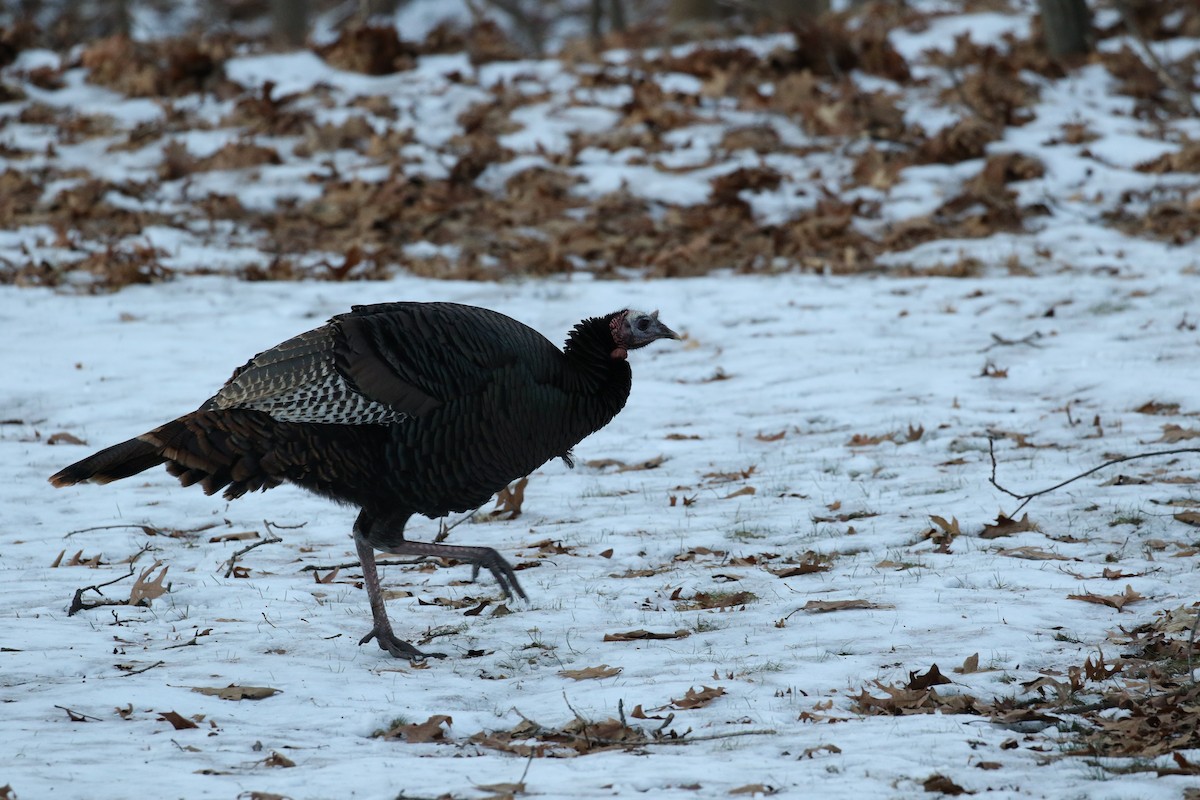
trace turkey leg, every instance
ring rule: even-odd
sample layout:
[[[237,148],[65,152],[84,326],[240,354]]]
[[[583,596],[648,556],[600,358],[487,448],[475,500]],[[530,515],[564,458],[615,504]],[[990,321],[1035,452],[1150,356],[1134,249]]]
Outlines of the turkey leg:
[[[380,542],[380,521],[372,518],[363,511],[355,522],[354,536],[374,623],[371,631],[360,641],[360,645],[376,639],[380,647],[395,657],[419,660],[429,657],[444,658],[442,653],[425,653],[395,635],[385,609],[375,558],[375,550],[379,549],[392,555],[450,558],[470,563],[472,567],[472,581],[476,579],[481,569],[485,568],[494,575],[506,599],[515,595],[525,600],[527,596],[520,584],[510,563],[493,548],[407,541],[403,539],[403,524],[387,526],[391,541]]]

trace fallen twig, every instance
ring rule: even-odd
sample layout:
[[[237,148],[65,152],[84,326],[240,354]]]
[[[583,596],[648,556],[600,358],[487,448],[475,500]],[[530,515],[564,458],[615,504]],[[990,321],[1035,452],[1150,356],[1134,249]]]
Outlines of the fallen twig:
[[[84,722],[88,720],[98,721],[102,721],[101,718],[83,714],[67,707],[56,705],[54,707],[66,712],[70,720],[74,722]]]
[[[165,664],[165,662],[160,660],[155,663],[140,669],[122,673],[117,677],[126,677],[143,673]]]
[[[1024,345],[1036,348],[1043,347],[1035,341],[1042,338],[1042,334],[1036,331],[1028,335],[1019,339],[1008,339],[996,333],[991,334],[993,342],[984,348],[979,352],[987,352],[995,347]]]
[[[71,531],[65,534],[63,538],[69,538],[76,534],[104,530],[112,529],[135,528],[147,533],[151,533],[155,535],[163,531],[148,525],[127,523],[128,524],[116,524],[90,527]]]
[[[989,454],[991,461],[991,473],[989,481],[996,489],[1012,497],[1021,501],[1020,505],[1007,516],[1014,517],[1034,498],[1053,492],[1063,487],[1090,475],[1114,465],[1130,461],[1153,457],[1157,457],[1190,453],[1200,453],[1200,448],[1182,448],[1136,454],[1107,461],[1050,487],[1030,493],[1021,494],[1010,490],[998,483],[996,476],[997,468],[997,462],[994,450],[995,438],[989,437]]]
[[[68,610],[68,616],[72,616],[80,611],[89,610],[108,605],[128,605],[128,600],[103,600],[99,602],[90,604],[84,602],[82,598],[84,592],[91,590],[101,594],[100,589],[119,582],[133,576],[136,571],[134,565],[130,562],[130,572],[106,582],[77,589]]]
[[[1191,91],[1187,88],[1169,71],[1155,52],[1135,20],[1128,4],[1125,0],[1118,0],[1115,4],[1123,22],[1133,38],[1138,42],[1145,53],[1150,67],[1156,74],[1161,82],[1176,95],[1178,105],[1194,117],[1200,117],[1200,111],[1193,99]]]
[[[224,575],[225,578],[230,578],[233,574],[236,563],[239,558],[254,549],[264,545],[283,542],[282,538],[275,536],[270,537],[251,544],[235,552],[226,563],[228,567]]]
[[[264,526],[269,533],[272,528],[279,530],[294,530],[302,528],[306,526],[308,522],[304,522],[292,525],[284,525],[264,519],[263,522]]]
[[[361,567],[361,563],[358,559],[353,561],[330,565],[307,565],[301,568],[301,571],[325,571]],[[426,562],[429,557],[422,557],[412,560],[392,560],[388,561],[380,560],[376,561],[376,567],[397,566],[415,566]]]
[[[435,543],[440,543],[444,541],[452,530],[475,516],[480,508],[476,508],[463,516],[450,525],[445,525],[444,519],[439,522],[439,531],[434,540]]]

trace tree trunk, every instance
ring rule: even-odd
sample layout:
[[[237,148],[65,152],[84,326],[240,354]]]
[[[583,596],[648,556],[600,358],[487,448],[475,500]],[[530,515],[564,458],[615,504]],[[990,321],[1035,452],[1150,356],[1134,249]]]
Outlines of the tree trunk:
[[[277,41],[292,46],[301,46],[305,43],[308,32],[310,4],[310,0],[271,0],[270,8],[271,12],[273,33]]]
[[[1055,58],[1060,58],[1084,55],[1090,51],[1091,25],[1091,16],[1085,0],[1039,0],[1042,22],[1043,38],[1048,53]]]

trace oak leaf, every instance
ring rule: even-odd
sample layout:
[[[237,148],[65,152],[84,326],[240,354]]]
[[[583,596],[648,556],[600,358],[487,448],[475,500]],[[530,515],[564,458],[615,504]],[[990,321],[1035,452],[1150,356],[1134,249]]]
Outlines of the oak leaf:
[[[681,710],[690,710],[706,706],[718,697],[722,696],[727,692],[721,687],[711,687],[703,686],[698,692],[694,687],[688,689],[684,697],[680,699],[671,699],[670,706]]]
[[[879,604],[861,599],[826,601],[810,600],[801,609],[813,613],[823,613],[843,610],[862,609],[885,609],[895,607],[890,604]]]
[[[1041,532],[1036,523],[1029,521],[1027,512],[1020,520],[1013,520],[1000,512],[996,521],[985,525],[979,537],[986,539],[991,539],[1023,532]]]
[[[1146,599],[1127,584],[1124,593],[1116,595],[1098,595],[1090,593],[1079,595],[1067,595],[1069,599],[1103,605],[1122,611],[1125,605]]]
[[[624,668],[618,667],[610,667],[606,664],[602,664],[598,666],[579,669],[568,669],[560,670],[558,675],[576,680],[599,679],[614,677],[622,672]]]
[[[195,721],[186,718],[174,711],[159,712],[159,718],[170,723],[175,730],[191,729],[199,727]]]
[[[627,641],[656,640],[676,639],[685,638],[691,635],[690,631],[683,629],[679,629],[672,633],[664,633],[652,632],[642,629],[632,631],[608,634],[604,635],[603,642],[618,641],[622,642]]]
[[[254,686],[242,686],[231,684],[225,687],[192,687],[192,691],[206,695],[215,696],[221,699],[233,701],[238,701],[246,699],[257,700],[268,698],[280,692],[280,690],[268,687]]]

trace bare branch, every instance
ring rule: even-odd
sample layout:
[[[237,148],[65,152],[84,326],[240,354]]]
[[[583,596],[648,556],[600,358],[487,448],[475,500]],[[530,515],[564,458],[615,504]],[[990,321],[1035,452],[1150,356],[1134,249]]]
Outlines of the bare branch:
[[[1118,0],[1115,4],[1123,22],[1133,38],[1137,40],[1145,54],[1150,66],[1162,83],[1174,93],[1181,110],[1188,111],[1192,117],[1200,117],[1200,110],[1193,99],[1192,92],[1181,84],[1179,80],[1169,71],[1155,52],[1136,22],[1129,6],[1125,0]]]
[[[1050,487],[1029,493],[1017,493],[1001,485],[996,479],[997,463],[994,449],[995,439],[989,436],[989,454],[991,462],[991,473],[989,481],[995,488],[1007,495],[1021,501],[1020,505],[1008,516],[1013,517],[1017,514],[1033,499],[1055,491],[1081,479],[1114,465],[1146,458],[1167,456],[1188,453],[1200,453],[1200,448],[1183,448],[1142,453],[1110,460],[1076,475]]]
[[[227,561],[228,567],[224,575],[225,578],[231,578],[238,558],[256,548],[265,545],[283,542],[282,538],[275,536],[270,537],[251,544],[235,552]]]
[[[126,677],[143,673],[160,666],[165,665],[164,661],[159,660],[153,664],[140,669],[122,673],[119,677]]]

